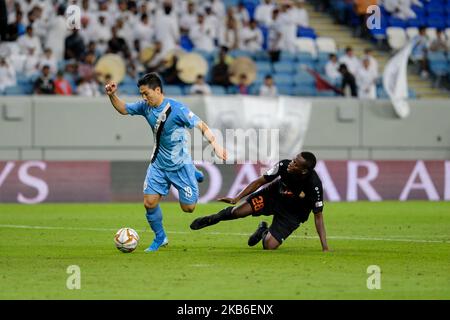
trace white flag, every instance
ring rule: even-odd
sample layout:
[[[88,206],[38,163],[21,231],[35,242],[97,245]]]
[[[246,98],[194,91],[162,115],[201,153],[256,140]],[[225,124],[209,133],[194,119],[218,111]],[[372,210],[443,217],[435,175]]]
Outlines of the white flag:
[[[406,118],[410,113],[410,109],[408,101],[408,94],[407,71],[408,59],[411,53],[413,46],[413,42],[411,42],[390,59],[384,69],[383,76],[383,85],[385,90],[390,98],[396,113],[400,118]]]

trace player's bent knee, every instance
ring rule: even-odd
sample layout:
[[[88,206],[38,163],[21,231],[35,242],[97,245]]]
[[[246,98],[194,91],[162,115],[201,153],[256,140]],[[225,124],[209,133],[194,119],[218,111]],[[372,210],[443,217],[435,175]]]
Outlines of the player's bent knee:
[[[152,209],[156,207],[157,207],[158,203],[159,203],[159,199],[155,198],[144,197],[144,207],[147,209]]]
[[[263,240],[263,248],[266,250],[274,250],[278,248],[281,245],[269,232]]]
[[[190,205],[182,204],[180,205],[182,210],[187,213],[191,213],[194,212],[195,208],[195,203],[194,205]]]

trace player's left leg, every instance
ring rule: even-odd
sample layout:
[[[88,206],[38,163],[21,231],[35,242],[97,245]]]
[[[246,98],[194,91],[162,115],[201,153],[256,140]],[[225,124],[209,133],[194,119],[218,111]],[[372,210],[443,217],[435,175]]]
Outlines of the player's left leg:
[[[267,233],[263,239],[262,244],[263,242],[263,248],[266,250],[274,250],[278,248],[281,244],[274,236],[272,236],[270,232],[267,232]]]
[[[185,212],[191,213],[195,210],[196,204],[198,200],[199,192],[196,173],[196,167],[192,164],[186,164],[178,170],[166,172],[170,181],[178,191],[180,207]]]
[[[296,220],[297,217],[289,212],[278,207],[276,213],[274,213],[273,221],[269,228],[266,228],[262,230],[259,227],[257,230],[249,239],[249,246],[250,244],[250,240],[253,236],[255,238],[252,244],[254,245],[262,239],[262,245],[265,250],[275,250],[299,227],[300,223],[298,220]],[[254,235],[258,234],[259,238]]]

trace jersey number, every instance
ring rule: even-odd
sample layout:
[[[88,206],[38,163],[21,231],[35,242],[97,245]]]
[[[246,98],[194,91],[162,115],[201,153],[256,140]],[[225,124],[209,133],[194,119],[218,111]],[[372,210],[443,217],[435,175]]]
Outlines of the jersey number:
[[[264,208],[264,198],[262,196],[258,196],[258,197],[252,199],[252,203],[255,211],[258,211]]]
[[[187,198],[191,198],[192,196],[192,189],[188,186],[184,187],[183,189],[185,193],[185,197]]]

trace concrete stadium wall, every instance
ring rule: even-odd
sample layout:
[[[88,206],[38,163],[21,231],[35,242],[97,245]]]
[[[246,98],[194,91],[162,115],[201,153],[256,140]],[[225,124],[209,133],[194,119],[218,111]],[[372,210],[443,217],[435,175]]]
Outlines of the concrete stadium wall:
[[[0,101],[0,160],[114,160],[124,161],[149,159],[153,142],[152,134],[146,122],[140,117],[125,117],[115,112],[107,97],[96,98],[31,96],[31,97],[3,97]],[[368,160],[405,159],[441,160],[450,159],[450,100],[411,100],[411,116],[405,119],[397,119],[388,100],[371,101],[337,98],[312,98],[312,112],[309,127],[306,135],[304,148],[316,152],[321,160],[345,160],[349,159]],[[206,117],[204,100],[200,97],[180,97],[201,119]],[[139,97],[122,97],[127,101],[135,101]]]

